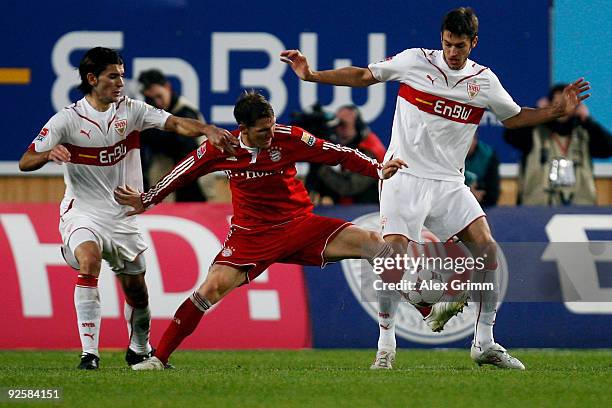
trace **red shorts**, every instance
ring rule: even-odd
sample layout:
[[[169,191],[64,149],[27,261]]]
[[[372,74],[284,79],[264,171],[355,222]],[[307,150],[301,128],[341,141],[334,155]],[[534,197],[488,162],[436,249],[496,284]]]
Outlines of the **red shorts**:
[[[323,267],[326,263],[323,253],[328,243],[341,231],[352,224],[344,220],[309,214],[282,224],[267,227],[246,228],[235,225],[231,226],[229,232],[222,249],[212,263],[225,264],[238,267],[246,267],[248,283],[274,263],[286,263],[302,265],[319,265]]]

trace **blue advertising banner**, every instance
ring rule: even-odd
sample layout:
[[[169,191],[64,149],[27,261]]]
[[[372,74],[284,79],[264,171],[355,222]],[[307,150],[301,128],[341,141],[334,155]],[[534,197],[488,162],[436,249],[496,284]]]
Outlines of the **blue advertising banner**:
[[[377,85],[366,89],[335,88],[299,82],[277,55],[284,49],[299,48],[307,55],[315,68],[329,68],[351,64],[363,66],[412,47],[440,48],[440,21],[446,12],[464,4],[456,1],[420,2],[368,2],[364,0],[331,2],[319,0],[288,3],[277,0],[246,5],[243,1],[125,0],[108,0],[89,5],[60,0],[52,2],[9,2],[0,16],[4,50],[0,70],[0,96],[3,101],[3,137],[0,160],[16,161],[52,114],[81,97],[76,88],[80,80],[75,68],[86,49],[100,45],[120,50],[125,60],[126,94],[140,96],[136,80],[140,72],[157,67],[171,77],[176,88],[201,109],[208,121],[228,127],[233,127],[232,106],[243,89],[259,89],[269,96],[281,123],[290,121],[290,113],[304,110],[319,101],[329,112],[346,103],[354,103],[361,108],[364,118],[386,144],[389,140],[398,84]],[[480,42],[471,55],[474,60],[492,68],[519,105],[532,105],[547,91],[549,83],[549,1],[525,2],[518,7],[510,0],[494,2],[475,0],[471,2],[480,19]],[[481,138],[494,145],[504,162],[516,162],[515,152],[501,141],[501,128],[491,115],[484,115]]]
[[[487,218],[503,253],[501,291],[506,301],[499,308],[494,335],[505,347],[612,347],[612,210],[608,208],[519,208],[495,208],[487,211]],[[375,348],[378,337],[377,311],[375,302],[362,301],[361,261],[345,261],[327,266],[324,270],[314,267],[305,267],[313,335],[313,347],[354,347]],[[450,320],[442,333],[432,333],[411,305],[402,302],[399,308],[396,328],[398,347],[469,347],[473,331],[474,310],[468,306],[462,314]],[[374,206],[319,207],[317,214],[348,219],[363,227],[376,230],[378,221],[378,208]]]

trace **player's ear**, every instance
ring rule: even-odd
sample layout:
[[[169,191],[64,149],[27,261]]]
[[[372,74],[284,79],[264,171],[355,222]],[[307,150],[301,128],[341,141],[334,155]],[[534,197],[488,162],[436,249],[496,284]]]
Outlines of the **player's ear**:
[[[90,73],[92,72],[88,73],[87,74],[87,80],[89,84],[93,87],[95,87],[97,84],[98,79],[97,78],[94,73]]]
[[[476,35],[472,41],[471,48],[474,49],[478,43],[478,35]]]
[[[244,132],[246,133],[248,129],[246,125],[242,123],[239,123],[238,127],[241,133]]]

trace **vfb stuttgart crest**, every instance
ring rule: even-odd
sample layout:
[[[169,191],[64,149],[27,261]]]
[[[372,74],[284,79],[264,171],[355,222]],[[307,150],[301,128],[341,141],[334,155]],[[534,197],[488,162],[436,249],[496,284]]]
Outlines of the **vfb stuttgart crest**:
[[[115,121],[114,127],[118,134],[119,133],[122,137],[123,135],[124,137],[127,126],[127,120],[125,119],[121,119],[123,120],[119,120]]]
[[[280,161],[282,156],[281,157],[281,152],[279,147],[272,147],[269,149],[269,153],[271,161],[276,162]]]
[[[396,335],[407,340],[422,344],[437,345],[459,340],[472,335],[474,325],[478,311],[471,302],[464,308],[464,312],[452,318],[446,325],[442,332],[436,333],[431,331],[416,308],[403,300],[399,305],[396,315]],[[378,306],[375,300],[376,296],[366,292],[367,288],[372,288],[373,282],[378,277],[374,273],[371,266],[367,261],[359,259],[342,260],[341,265],[346,280],[353,294],[363,308],[372,319],[372,325],[376,326],[378,317]],[[507,263],[503,253],[499,248],[497,252],[500,275],[499,279],[500,291],[499,301],[502,301],[507,289],[508,279]],[[368,213],[354,220],[354,224],[368,230],[380,230],[380,217],[378,213]],[[423,229],[422,240],[426,242],[439,242],[438,238],[429,231]]]
[[[480,86],[478,83],[474,82],[467,82],[467,90],[468,96],[470,100],[477,96],[480,90]]]

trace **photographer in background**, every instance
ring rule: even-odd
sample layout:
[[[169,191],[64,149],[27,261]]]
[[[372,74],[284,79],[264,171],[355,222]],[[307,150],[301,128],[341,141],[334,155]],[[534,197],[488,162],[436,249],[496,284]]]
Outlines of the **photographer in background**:
[[[327,115],[322,111],[320,106],[314,105],[312,113],[298,115],[298,119],[295,123],[317,136],[326,139],[343,146],[356,149],[367,155],[380,161],[384,161],[385,147],[375,133],[371,131],[363,120],[357,107],[353,105],[344,105],[337,110],[335,121],[331,115]],[[378,203],[378,186],[376,180],[346,171],[339,166],[311,165],[305,184],[314,203],[323,205],[365,203]]]
[[[504,133],[505,141],[522,152],[519,181],[519,192],[518,203],[525,205],[595,205],[597,201],[593,169],[592,158],[604,158],[612,156],[612,137],[609,132],[591,118],[587,108],[582,102],[571,115],[564,116],[550,122],[529,128],[506,129]],[[565,84],[559,84],[551,88],[548,97],[540,100],[538,106],[543,107],[556,102],[562,97]]]
[[[192,151],[196,149],[202,140],[185,138],[178,135],[155,129],[150,129],[142,132],[141,145],[140,149],[144,180],[144,188],[147,189],[154,184],[176,164]],[[172,90],[172,86],[162,72],[154,69],[140,73],[138,80],[142,87],[141,91],[147,103],[159,109],[165,110],[176,116],[195,119],[205,123],[203,116],[192,103]],[[174,202],[200,202],[208,200],[197,180],[175,191]]]
[[[490,145],[483,142],[478,139],[478,133],[475,133],[465,161],[465,183],[471,190],[475,197],[482,207],[496,206],[500,193],[499,160],[495,152]]]

